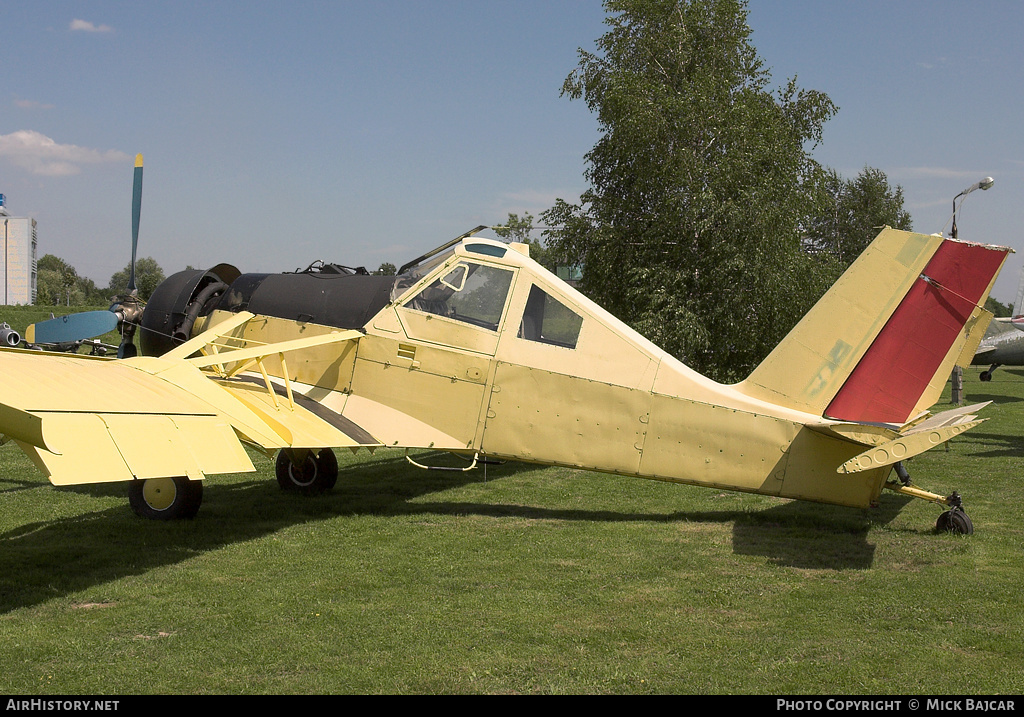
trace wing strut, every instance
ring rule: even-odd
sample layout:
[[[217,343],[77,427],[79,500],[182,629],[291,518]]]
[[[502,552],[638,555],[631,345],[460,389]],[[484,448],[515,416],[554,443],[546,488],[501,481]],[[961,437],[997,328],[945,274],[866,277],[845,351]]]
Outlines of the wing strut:
[[[244,327],[255,315],[248,312],[240,312],[229,319],[204,332],[166,353],[162,358],[181,359],[202,370],[210,370],[220,378],[231,378],[256,366],[262,377],[275,409],[280,409],[277,395],[263,361],[269,356],[276,356],[282,367],[281,375],[290,409],[294,412],[296,405],[285,357],[286,353],[311,347],[357,340],[364,334],[357,330],[348,330],[269,344],[240,336],[230,335],[237,329]]]

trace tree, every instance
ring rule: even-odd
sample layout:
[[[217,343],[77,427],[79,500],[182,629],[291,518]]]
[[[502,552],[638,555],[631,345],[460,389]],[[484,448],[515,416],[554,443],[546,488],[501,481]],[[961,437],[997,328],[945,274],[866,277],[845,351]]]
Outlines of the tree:
[[[547,248],[542,244],[540,240],[532,236],[534,229],[534,216],[527,211],[522,218],[514,213],[509,213],[504,226],[494,227],[495,233],[501,238],[509,242],[528,244],[530,257],[551,271],[555,271],[555,265],[553,255],[549,255]]]
[[[139,297],[143,300],[148,300],[155,289],[165,278],[164,273],[160,266],[151,256],[136,260],[136,283]],[[127,264],[125,268],[113,274],[108,285],[107,291],[110,296],[125,294],[128,289],[131,265]]]
[[[42,306],[51,306],[60,304],[61,291],[61,281],[59,273],[53,270],[37,268],[36,304]]]
[[[52,254],[46,254],[37,261],[37,278],[36,305],[63,305],[67,306],[72,304],[72,297],[79,278],[76,269],[64,260]]]
[[[836,172],[830,172],[825,182],[830,201],[825,201],[821,213],[808,222],[806,241],[815,251],[831,253],[843,267],[847,267],[862,252],[883,226],[908,231],[912,229],[912,219],[905,208],[902,186],[891,187],[883,170],[866,167],[852,180],[843,180]]]
[[[376,275],[393,276],[396,274],[397,270],[394,264],[387,262],[383,262],[376,271],[372,272]]]
[[[582,290],[656,343],[704,373],[722,380],[742,378],[765,356],[827,287],[831,272],[823,269],[819,259],[801,250],[801,226],[820,212],[827,174],[808,153],[821,139],[822,126],[837,110],[826,94],[798,89],[795,78],[775,93],[768,91],[769,76],[751,44],[745,2],[738,0],[606,0],[608,31],[597,41],[598,53],[579,50],[579,64],[563,84],[563,95],[584,101],[596,115],[602,136],[586,156],[588,188],[577,205],[561,200],[542,214],[549,246],[562,262],[583,267]]]
[[[984,308],[992,313],[996,317],[1009,317],[1013,315],[1014,307],[1011,305],[1002,303],[990,296],[989,296],[985,304]]]
[[[78,275],[76,269],[63,259],[51,254],[46,254],[37,261],[37,292],[36,305],[86,306],[101,306],[109,303],[112,297],[125,292],[128,281],[128,268],[114,275],[111,280],[111,289],[97,287],[92,279]],[[146,276],[146,293],[144,298],[148,298],[156,284],[163,278],[163,273],[153,260],[149,259],[142,269]],[[155,281],[148,276],[155,268],[157,278]]]
[[[92,279],[85,277],[79,277],[76,286],[74,294],[78,299],[79,303],[83,305],[98,306],[109,304],[112,297],[104,288],[97,287]]]

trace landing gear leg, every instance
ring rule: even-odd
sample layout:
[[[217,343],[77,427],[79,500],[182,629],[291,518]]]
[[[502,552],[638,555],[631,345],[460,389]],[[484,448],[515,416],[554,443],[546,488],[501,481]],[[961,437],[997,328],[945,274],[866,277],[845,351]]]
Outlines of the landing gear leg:
[[[972,522],[963,510],[961,497],[956,491],[947,497],[919,489],[911,484],[909,475],[902,463],[898,462],[894,466],[899,480],[888,480],[884,487],[891,491],[912,497],[919,498],[942,505],[949,506],[949,510],[941,514],[936,523],[936,532],[946,532],[965,535],[973,534],[974,530]]]
[[[894,463],[894,469],[901,483],[905,486],[909,486],[911,483],[910,475],[901,461]]]
[[[980,375],[980,380],[984,382],[990,381],[994,372],[1001,364],[996,364],[991,365],[987,371],[983,371]]]

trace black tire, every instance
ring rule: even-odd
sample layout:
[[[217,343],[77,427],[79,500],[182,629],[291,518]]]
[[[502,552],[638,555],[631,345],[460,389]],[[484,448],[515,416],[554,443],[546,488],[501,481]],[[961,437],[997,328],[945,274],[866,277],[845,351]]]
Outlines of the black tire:
[[[974,532],[972,520],[962,510],[956,509],[947,511],[941,514],[936,523],[936,531],[962,535],[970,535]]]
[[[985,371],[980,374],[979,378],[983,382],[987,382],[991,380],[992,376],[989,371]]]
[[[185,477],[137,480],[129,482],[128,493],[130,505],[136,514],[147,519],[161,520],[193,519],[196,515],[202,502],[203,486],[202,481],[193,481]]]
[[[318,494],[332,489],[336,483],[338,475],[338,465],[336,456],[331,448],[324,448],[317,451],[308,451],[301,466],[296,467],[288,450],[280,450],[276,462],[276,475],[279,485],[283,490],[308,494]]]

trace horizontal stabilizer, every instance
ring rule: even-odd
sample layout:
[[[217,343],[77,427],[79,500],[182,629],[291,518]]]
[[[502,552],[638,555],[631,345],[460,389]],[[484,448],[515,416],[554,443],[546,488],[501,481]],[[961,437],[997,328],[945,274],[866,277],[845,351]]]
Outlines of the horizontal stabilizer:
[[[854,473],[890,465],[922,453],[978,425],[988,419],[977,419],[976,412],[988,404],[988,402],[957,408],[934,415],[918,423],[913,423],[895,438],[873,447],[850,459],[836,469],[840,473]]]

